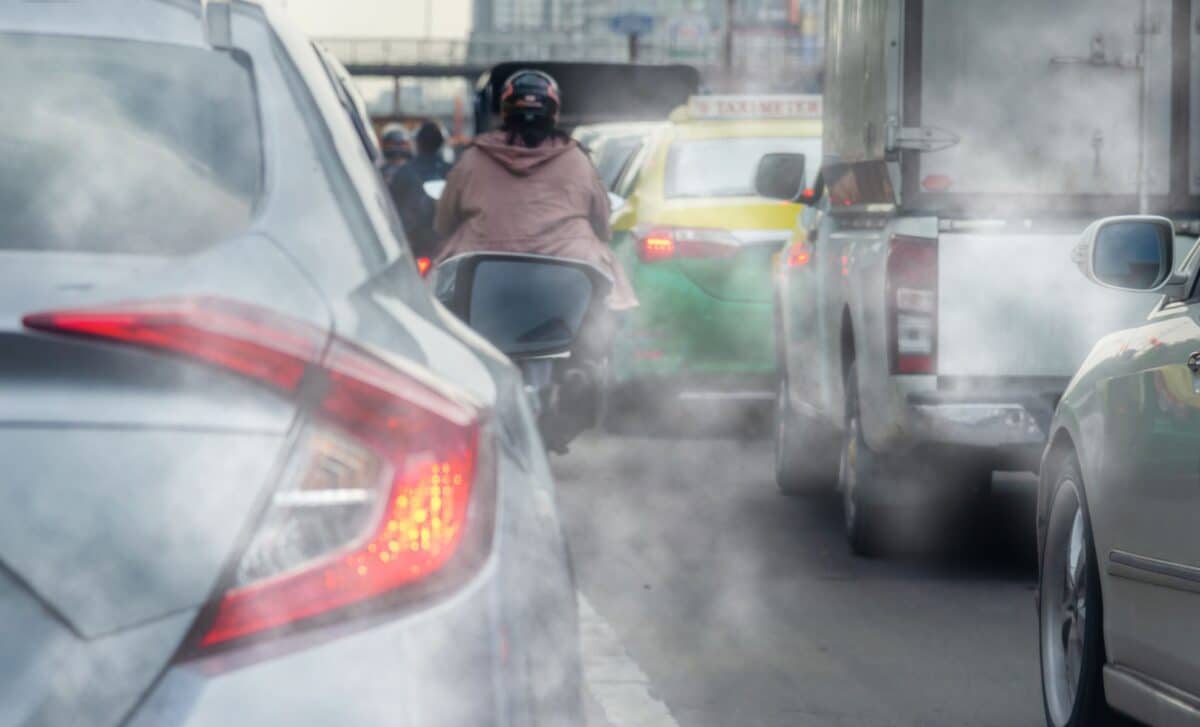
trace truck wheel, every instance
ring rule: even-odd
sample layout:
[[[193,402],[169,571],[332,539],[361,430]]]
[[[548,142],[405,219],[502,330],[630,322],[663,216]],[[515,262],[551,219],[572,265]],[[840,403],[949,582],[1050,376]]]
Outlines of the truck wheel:
[[[1111,710],[1104,695],[1102,671],[1106,659],[1103,641],[1101,590],[1092,534],[1078,466],[1073,457],[1061,463],[1056,473],[1039,576],[1039,639],[1044,705],[1047,723],[1055,727],[1109,726],[1129,723]]]
[[[885,509],[877,504],[867,503],[865,495],[872,488],[877,486],[878,472],[877,456],[868,447],[862,435],[857,378],[857,366],[852,364],[847,376],[845,388],[845,409],[846,425],[844,431],[838,475],[838,486],[843,496],[843,509],[847,539],[852,552],[857,555],[870,557],[882,554],[882,526],[886,516]]]
[[[832,453],[836,451],[832,446],[832,437],[822,436],[816,432],[816,423],[796,415],[790,404],[789,385],[786,373],[781,373],[777,390],[774,435],[775,477],[778,488],[785,495],[813,494],[829,490],[836,483],[838,462]]]

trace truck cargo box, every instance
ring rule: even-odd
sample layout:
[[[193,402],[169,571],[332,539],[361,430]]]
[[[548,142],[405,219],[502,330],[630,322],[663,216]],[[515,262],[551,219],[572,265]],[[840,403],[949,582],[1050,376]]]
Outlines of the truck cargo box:
[[[1139,210],[1180,214],[1200,210],[1200,115],[1196,109],[1200,79],[1200,0],[1004,0],[829,0],[825,142],[826,180],[836,209],[895,204],[905,210],[952,215],[1112,214]]]

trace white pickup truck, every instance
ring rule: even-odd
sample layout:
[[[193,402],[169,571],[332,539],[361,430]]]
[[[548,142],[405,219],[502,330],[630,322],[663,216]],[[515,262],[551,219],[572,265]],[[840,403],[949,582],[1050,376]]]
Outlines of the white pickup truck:
[[[950,495],[985,491],[995,469],[1035,469],[1058,397],[1098,337],[1143,319],[1158,298],[1117,294],[1089,285],[1070,258],[1080,233],[1094,217],[1140,211],[1167,215],[1179,223],[1181,260],[1194,241],[1200,205],[1200,0],[1004,0],[829,0],[823,162],[820,181],[803,194],[821,201],[802,216],[792,248],[777,270],[777,348],[780,358],[776,470],[784,492],[809,491],[838,484],[844,496],[847,536],[856,553],[878,552],[891,525]]]

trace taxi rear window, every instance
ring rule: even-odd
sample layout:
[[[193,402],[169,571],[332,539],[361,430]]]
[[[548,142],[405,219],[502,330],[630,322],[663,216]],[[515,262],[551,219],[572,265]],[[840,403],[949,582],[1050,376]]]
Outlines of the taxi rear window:
[[[755,196],[754,181],[759,162],[764,155],[774,153],[801,153],[806,155],[806,166],[814,172],[820,163],[820,140],[814,138],[784,137],[780,138],[731,138],[677,141],[671,147],[667,162],[664,195],[669,198]]]

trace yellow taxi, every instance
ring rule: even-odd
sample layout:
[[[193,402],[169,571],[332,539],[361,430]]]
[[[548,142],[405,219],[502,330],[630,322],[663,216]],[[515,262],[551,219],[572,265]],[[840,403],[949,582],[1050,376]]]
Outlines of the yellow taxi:
[[[634,283],[641,305],[625,322],[614,344],[612,363],[614,405],[634,408],[652,398],[720,400],[772,402],[774,398],[776,360],[773,325],[772,275],[789,245],[803,204],[765,198],[755,192],[760,163],[769,155],[803,156],[800,178],[811,184],[820,167],[822,126],[820,96],[698,96],[671,114],[670,123],[653,131],[616,183],[613,191],[623,199],[613,212],[614,248]]]

